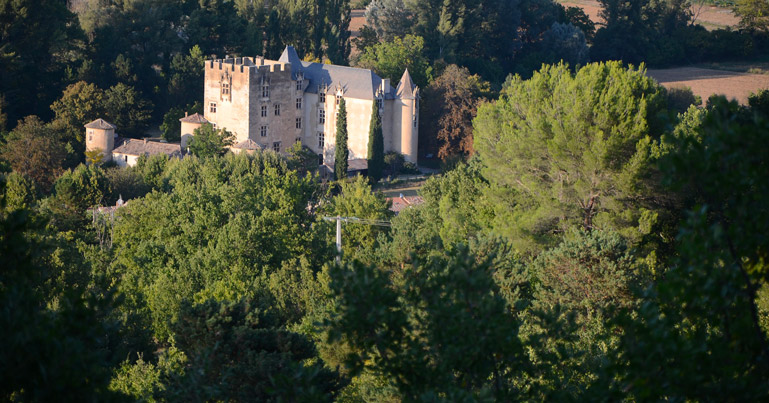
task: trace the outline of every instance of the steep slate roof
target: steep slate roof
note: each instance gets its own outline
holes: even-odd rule
[[[408,71],[408,69],[406,69],[398,85],[396,92],[397,96],[402,99],[415,99],[416,97],[415,93],[416,85],[414,84]]]
[[[171,157],[181,158],[182,154],[180,143],[165,143],[135,139],[126,139],[123,144],[113,150],[112,154],[121,154],[137,156],[145,155],[148,156],[159,154],[165,154]]]
[[[115,126],[108,122],[100,118],[99,118],[85,125],[85,128],[98,129],[105,130],[112,129],[116,129],[116,126]]]
[[[257,143],[250,139],[246,139],[246,140],[239,143],[231,147],[233,148],[247,150],[263,150],[264,148],[265,147]]]
[[[287,46],[279,59],[280,62],[291,64],[292,76],[296,79],[296,73],[303,72],[305,80],[309,80],[309,85],[305,91],[311,93],[317,93],[319,85],[326,84],[333,90],[336,85],[340,85],[344,88],[346,97],[361,99],[373,100],[376,92],[381,85],[382,79],[371,70],[303,61],[299,58],[293,46]],[[393,98],[394,91],[391,86],[386,92],[385,96],[388,100]]]
[[[195,114],[183,117],[184,118],[179,119],[180,122],[191,123],[203,124],[204,123],[209,123],[209,121],[201,115],[197,113],[195,113]]]

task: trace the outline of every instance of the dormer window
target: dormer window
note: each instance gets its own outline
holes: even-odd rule
[[[340,101],[342,97],[341,95],[337,95],[336,98],[336,105],[339,105],[340,103]]]
[[[325,103],[325,92],[322,92],[325,90],[321,90],[318,95],[319,97],[319,102],[321,103]]]
[[[383,109],[383,99],[379,98],[377,98],[376,101],[377,107],[380,112],[380,114]]]
[[[265,98],[269,98],[270,91],[269,90],[269,85],[262,85],[262,97]]]
[[[222,86],[222,95],[228,95],[230,92],[230,84],[228,83],[223,83]]]

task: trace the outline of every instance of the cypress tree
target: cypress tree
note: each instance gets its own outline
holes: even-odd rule
[[[336,124],[335,169],[335,180],[341,180],[347,177],[348,161],[349,154],[348,145],[347,118],[346,105],[344,98],[340,98],[338,113]]]
[[[372,182],[376,182],[382,178],[384,163],[384,145],[381,118],[379,114],[379,109],[376,100],[374,100],[373,104],[368,143],[368,153],[367,157],[368,161],[368,175]]]

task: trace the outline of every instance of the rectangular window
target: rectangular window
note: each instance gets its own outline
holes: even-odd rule
[[[93,139],[92,134],[89,134],[89,138],[88,139],[89,141],[93,141]]]
[[[378,109],[379,109],[381,113],[381,111],[383,108],[383,100],[381,99],[377,99],[376,101]]]
[[[229,94],[230,92],[230,84],[228,83],[222,83],[222,94],[225,95]]]
[[[323,165],[324,160],[323,155],[324,154],[320,153],[318,155],[318,165]]]
[[[263,117],[267,117],[267,107],[266,105],[262,105],[261,108],[261,116]]]
[[[301,110],[302,108],[302,98],[297,98],[296,101],[296,108],[297,110]]]
[[[296,137],[295,139],[295,143],[300,144],[301,144],[301,139],[300,137]]]
[[[280,104],[275,104],[274,107],[274,115],[276,116],[280,116]]]
[[[319,124],[325,124],[325,119],[326,115],[325,114],[325,110],[321,109],[317,112],[319,112]]]
[[[325,142],[324,132],[318,132],[318,146],[321,150],[324,148]]]
[[[413,127],[415,127],[416,129],[417,125],[417,118],[418,117],[414,116],[413,121]]]
[[[280,152],[281,144],[281,142],[274,142],[273,145],[273,150],[276,152]]]
[[[325,93],[323,91],[325,90],[320,90],[318,96],[319,94],[319,102],[321,103],[325,103]]]
[[[260,129],[260,136],[263,137],[267,137],[268,131],[268,127],[266,126],[261,126]]]
[[[217,107],[217,106],[215,102],[210,102],[209,107],[209,111],[212,113],[216,113]]]
[[[302,127],[302,118],[296,118],[296,129],[301,129]]]
[[[342,97],[339,95],[337,95],[336,98],[336,105],[339,105],[340,103],[340,101]]]
[[[269,93],[270,93],[268,85],[263,85],[262,88],[262,97],[265,98],[269,98]]]

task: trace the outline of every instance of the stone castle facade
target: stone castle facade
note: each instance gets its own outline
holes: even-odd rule
[[[418,151],[419,90],[406,70],[396,89],[392,87],[389,79],[380,78],[370,70],[301,61],[294,48],[288,46],[278,61],[255,57],[231,58],[205,61],[204,118],[218,128],[225,128],[236,136],[236,144],[249,145],[257,144],[260,148],[284,152],[294,143],[300,142],[318,154],[320,163],[332,164],[335,146],[336,116],[340,99],[345,98],[348,123],[348,145],[351,159],[367,158],[369,129],[374,101],[378,107],[382,122],[385,150],[401,153],[407,161],[416,163]]]
[[[381,117],[385,150],[402,154],[407,162],[417,163],[418,147],[419,91],[406,69],[396,89],[392,87],[389,79],[380,78],[370,70],[301,61],[293,47],[288,46],[278,61],[261,58],[232,58],[205,61],[204,115],[195,114],[181,118],[181,142],[173,143],[118,138],[115,126],[101,119],[86,124],[86,150],[102,150],[102,161],[114,161],[119,165],[135,165],[139,157],[164,153],[171,157],[182,158],[195,129],[209,123],[232,132],[236,138],[231,152],[249,152],[260,149],[285,153],[292,144],[299,142],[318,154],[319,163],[331,166],[334,161],[337,110],[341,99],[346,101],[348,129],[348,147],[351,160],[366,159],[371,118],[375,102]]]

